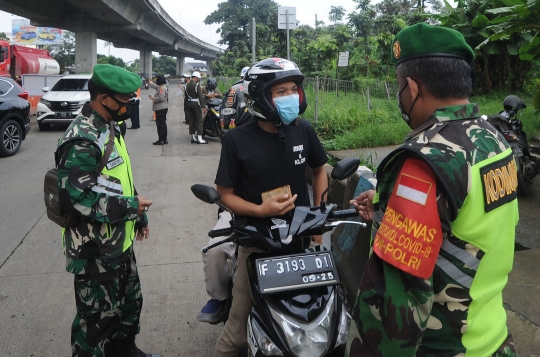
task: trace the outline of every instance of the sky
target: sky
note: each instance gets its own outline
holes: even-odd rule
[[[216,46],[224,47],[217,44],[221,36],[215,32],[219,28],[219,24],[208,25],[204,24],[204,20],[209,14],[217,9],[219,4],[225,0],[206,0],[196,6],[188,6],[189,2],[183,2],[176,0],[158,0],[163,9],[181,26],[193,35],[197,37],[201,40]],[[315,15],[317,14],[318,20],[323,21],[327,24],[331,22],[328,19],[328,14],[332,6],[341,6],[345,9],[347,14],[353,12],[356,4],[351,0],[334,0],[330,2],[326,0],[291,0],[282,3],[275,1],[281,6],[296,7],[297,20],[302,24],[307,24],[313,27],[315,24]],[[139,58],[139,52],[131,50],[111,47],[110,49],[104,45],[104,41],[98,40],[98,46],[97,53],[105,55],[110,55],[122,58],[126,62]],[[0,11],[0,32],[11,33],[11,20],[20,17],[6,12]],[[186,61],[190,61],[189,57]]]

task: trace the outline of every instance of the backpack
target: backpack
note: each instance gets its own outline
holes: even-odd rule
[[[61,207],[59,200],[58,189],[59,184],[58,179],[58,172],[59,152],[60,148],[59,147],[55,153],[55,168],[48,170],[44,179],[44,199],[47,212],[47,217],[62,228],[66,228],[78,226],[80,222],[80,215],[65,208]],[[114,143],[114,128],[111,120],[109,121],[110,129],[109,138],[105,152],[100,161],[97,172],[100,174],[105,166],[109,157],[110,157]]]

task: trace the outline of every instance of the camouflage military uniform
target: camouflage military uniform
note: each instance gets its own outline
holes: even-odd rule
[[[63,229],[63,241],[66,258],[66,270],[74,274],[74,280],[77,314],[72,325],[71,339],[73,356],[110,356],[123,343],[130,343],[139,331],[139,319],[143,301],[132,242],[136,228],[144,227],[148,223],[146,215],[137,216],[138,202],[131,175],[130,161],[119,129],[115,128],[115,143],[108,165],[98,177],[97,169],[109,135],[109,124],[86,104],[80,116],[73,122],[59,141],[58,148],[59,159],[58,172],[60,185],[59,190],[60,201],[63,206],[81,214],[79,226]],[[109,168],[120,162],[129,177],[131,182],[121,182],[110,174]]]
[[[471,181],[471,166],[508,149],[508,144],[493,127],[479,117],[477,104],[440,108],[423,124],[409,135],[403,145],[387,157],[379,166],[377,191],[378,201],[374,198],[373,240],[381,226],[400,173],[406,161],[419,158],[426,162],[437,177],[436,206],[442,230],[442,242],[432,274],[426,279],[416,277],[399,269],[372,253],[364,271],[354,309],[347,345],[347,356],[464,356],[468,349],[464,346],[463,337],[469,328],[468,321],[469,307],[476,302],[470,293],[479,265],[486,253],[481,248],[460,239],[453,234],[453,225],[472,187]],[[500,345],[492,345],[492,356],[504,357],[517,356],[511,335],[506,332]],[[503,236],[498,238],[513,251],[514,236]],[[507,269],[503,286],[499,286],[496,295],[500,297],[509,269]],[[510,204],[515,204],[517,224],[517,204],[514,197]],[[500,262],[511,267],[511,262]],[[499,309],[503,310],[501,297]],[[501,226],[512,222],[500,222]]]

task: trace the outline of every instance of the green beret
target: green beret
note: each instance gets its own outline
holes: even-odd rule
[[[109,90],[114,93],[123,94],[130,94],[138,90],[141,86],[142,81],[139,75],[124,68],[108,64],[98,64],[94,66],[93,73],[91,78],[94,83],[99,86]]]
[[[473,50],[466,42],[463,36],[460,32],[449,28],[438,26],[432,26],[425,23],[419,23],[404,29],[398,33],[394,39],[392,49],[392,60],[397,65],[407,60],[419,58],[432,57],[452,57],[465,59],[468,63],[472,63],[475,55]]]

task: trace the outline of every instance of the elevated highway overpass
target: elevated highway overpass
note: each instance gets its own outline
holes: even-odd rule
[[[178,25],[166,12],[160,5],[157,0],[0,0],[0,10],[30,19],[32,25],[38,26],[62,28],[74,32],[76,37],[75,62],[77,73],[91,73],[93,67],[97,62],[97,39],[108,41],[118,48],[126,48],[140,51],[140,67],[143,74],[148,75],[152,73],[152,51],[158,52],[163,55],[177,57],[177,73],[182,73],[185,57],[191,57],[199,60],[210,61],[222,50],[197,38]]]

